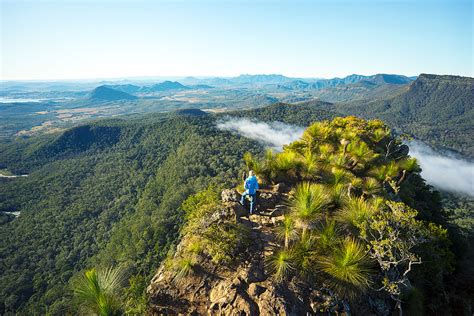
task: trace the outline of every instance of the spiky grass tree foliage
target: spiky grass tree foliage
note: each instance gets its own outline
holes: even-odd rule
[[[110,268],[98,270],[94,268],[86,271],[73,281],[72,288],[74,297],[79,307],[79,312],[84,314],[105,316],[121,314],[121,303],[119,297],[119,292],[122,288],[123,276],[122,270],[118,268]]]
[[[274,252],[267,260],[267,265],[274,278],[276,282],[281,282],[295,269],[294,258],[294,252],[290,249],[282,249]]]
[[[329,251],[333,248],[340,243],[340,239],[341,233],[334,220],[326,220],[320,224],[320,226],[316,228],[315,234],[317,241],[317,246],[319,251],[324,253]]]
[[[330,201],[330,197],[325,187],[322,185],[306,182],[297,185],[293,198],[290,203],[292,211],[291,215],[292,215],[298,228],[302,229],[302,237],[304,237],[307,230],[313,226],[317,220],[321,219]]]
[[[192,274],[196,263],[195,256],[181,258],[174,263],[174,267],[175,273],[173,281],[177,283],[181,281],[186,277]]]
[[[377,209],[373,203],[369,201],[367,201],[362,197],[357,198],[349,198],[343,208],[337,212],[336,216],[337,220],[346,224],[353,228],[356,228],[376,213]]]
[[[318,257],[318,264],[320,268],[326,275],[330,288],[338,294],[342,298],[353,298],[368,288],[370,280],[371,269],[364,245],[352,238],[347,238],[341,243],[335,247],[327,254]]]
[[[383,182],[391,179],[399,174],[399,168],[398,164],[394,161],[392,161],[387,164],[377,165],[372,168],[369,172],[369,176],[370,175],[380,181]]]
[[[331,169],[330,182],[330,183],[334,185],[343,184],[349,182],[353,177],[351,173],[347,171],[343,168],[334,167]]]
[[[344,205],[348,198],[348,191],[345,185],[343,184],[336,184],[330,188],[329,192],[333,207],[333,209],[338,209],[340,208]]]
[[[319,158],[322,160],[327,160],[334,151],[335,150],[333,145],[329,143],[324,143],[319,146]]]
[[[407,157],[405,158],[399,162],[400,168],[407,171],[408,172],[420,172],[421,170],[421,169],[416,158],[411,157]]]
[[[284,241],[284,245],[285,249],[289,249],[290,242],[296,240],[298,237],[298,232],[296,228],[295,221],[291,216],[286,215],[283,220],[281,225],[278,228],[277,235],[279,239]]]
[[[371,196],[380,193],[381,188],[381,184],[380,183],[377,179],[370,177],[366,177],[364,180],[362,189],[364,194],[368,196]]]
[[[307,149],[308,150],[305,150],[303,154],[300,154],[300,161],[301,175],[303,179],[309,179],[309,180],[313,179],[317,176],[318,168],[318,167],[320,163],[317,156],[311,150]]]
[[[332,134],[332,130],[328,122],[322,122],[319,124],[314,124],[308,127],[303,134],[300,140],[311,150],[316,152],[319,144],[324,143],[328,141]]]
[[[294,244],[292,250],[294,255],[294,259],[295,265],[300,275],[305,276],[305,277],[315,272],[315,263],[314,259],[317,251],[317,237],[313,234],[309,233],[302,236],[298,242]]]
[[[371,148],[365,142],[361,141],[354,141],[349,144],[348,149],[350,157],[351,155],[352,162],[348,169],[352,170],[359,165],[364,165],[371,162],[371,161],[379,156],[371,150]]]

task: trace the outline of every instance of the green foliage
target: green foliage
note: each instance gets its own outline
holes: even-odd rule
[[[256,164],[262,166],[258,175],[265,177],[267,182],[277,182],[285,178],[289,184],[294,184],[289,203],[290,210],[278,232],[284,246],[275,252],[268,260],[277,280],[283,280],[292,274],[311,280],[325,276],[331,289],[342,299],[353,298],[371,286],[383,290],[397,302],[397,306],[401,309],[401,296],[407,289],[408,279],[417,280],[425,272],[413,266],[421,264],[421,256],[431,258],[423,249],[432,249],[438,259],[437,265],[431,265],[438,276],[444,274],[440,271],[450,271],[452,257],[449,244],[445,240],[446,231],[438,225],[444,223],[437,195],[422,180],[416,159],[409,157],[400,139],[392,136],[388,127],[379,120],[365,121],[354,116],[315,123],[306,130],[301,139],[285,146],[282,153],[272,153]],[[442,289],[439,276],[436,287]],[[320,271],[315,270],[314,266],[320,266]],[[347,237],[341,241],[343,234]]]
[[[144,117],[98,121],[91,128],[74,130],[62,136],[55,135],[32,138],[19,144],[13,143],[0,148],[0,165],[16,173],[29,173],[29,177],[2,181],[0,193],[0,211],[22,211],[19,218],[0,226],[0,242],[4,265],[0,278],[0,302],[8,302],[8,306],[0,303],[0,313],[17,312],[25,314],[46,313],[47,309],[60,315],[67,311],[69,290],[65,285],[75,272],[86,266],[112,266],[121,265],[132,271],[131,275],[140,274],[149,282],[156,268],[176,242],[182,225],[185,211],[181,209],[181,204],[189,195],[212,186],[218,187],[235,185],[242,166],[241,158],[246,150],[258,154],[262,152],[261,146],[252,141],[216,129],[214,117],[168,117],[161,115],[148,115]],[[77,147],[72,139],[85,137]],[[103,132],[112,134],[98,136]]]
[[[384,274],[383,287],[394,299],[398,301],[407,283],[408,278],[407,275],[411,270],[413,265],[422,263],[420,256],[415,253],[413,248],[427,241],[433,235],[429,233],[429,229],[420,221],[416,220],[417,212],[400,202],[386,201],[388,208],[382,208],[365,222],[359,225],[361,238],[369,243],[369,256],[376,261]]]
[[[293,259],[294,261],[294,256],[291,250],[282,249],[277,251],[268,258],[268,265],[270,269],[273,274],[275,281],[281,282],[288,276],[290,272],[294,270],[294,266]]]
[[[219,198],[218,190],[212,187],[207,188],[207,189],[190,196],[181,204],[181,208],[185,213],[185,219],[189,221],[192,220],[204,218],[209,212],[207,211],[209,207],[217,205]]]
[[[367,289],[369,285],[369,279],[371,271],[366,249],[361,243],[351,238],[346,238],[341,244],[333,248],[327,255],[319,256],[318,263],[322,271],[326,273],[329,277],[328,281],[331,287],[336,293],[342,297],[346,297],[351,298],[356,296],[359,292]]]
[[[72,285],[73,293],[79,307],[79,310],[85,313],[91,313],[103,316],[118,315],[121,313],[121,303],[118,297],[122,284],[123,278],[121,269],[115,269],[109,268],[102,270],[91,269],[86,271],[73,281]]]
[[[174,281],[179,283],[182,279],[192,274],[193,273],[193,269],[196,263],[195,262],[194,258],[184,258],[177,260],[174,264],[173,268],[174,268],[176,272],[175,274]]]
[[[313,225],[315,221],[322,218],[326,207],[329,204],[330,200],[329,196],[324,186],[307,182],[297,185],[294,196],[291,201],[292,215],[295,219],[298,226],[303,229],[303,233]]]
[[[249,241],[248,237],[249,233],[248,228],[247,228],[241,224],[227,223],[221,224],[213,224],[204,232],[205,244],[205,250],[212,258],[215,263],[230,263],[239,249],[246,247]]]
[[[288,249],[290,242],[298,238],[298,233],[296,227],[294,218],[290,216],[284,216],[283,222],[282,223],[278,228],[277,235],[280,239],[284,241],[285,250],[286,249]]]
[[[326,252],[331,250],[335,248],[339,242],[340,237],[340,233],[341,233],[334,220],[326,220],[321,226],[317,228],[316,232],[318,247],[322,252]]]
[[[362,196],[357,198],[348,198],[345,204],[337,213],[336,217],[338,220],[351,226],[357,228],[368,220],[377,212],[377,208],[370,202],[366,201]]]
[[[147,306],[148,301],[146,293],[146,288],[148,285],[148,279],[142,275],[138,274],[129,278],[129,285],[124,291],[125,302],[124,305],[124,313],[127,315],[141,315],[145,314]]]

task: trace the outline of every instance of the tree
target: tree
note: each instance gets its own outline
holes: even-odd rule
[[[415,247],[427,241],[429,237],[429,232],[423,223],[415,218],[418,212],[401,202],[386,201],[386,207],[382,208],[365,222],[359,226],[360,230],[360,237],[368,243],[369,257],[375,260],[378,264],[382,273],[382,278],[380,290],[385,290],[396,303],[396,307],[399,311],[399,315],[402,315],[401,296],[403,291],[411,287],[408,275],[413,265],[422,263],[421,258],[414,251]]]
[[[119,291],[122,287],[123,275],[121,269],[115,268],[116,269],[110,268],[99,270],[93,268],[86,271],[76,279],[72,283],[73,294],[79,306],[79,310],[85,313],[91,313],[103,316],[119,315],[121,312],[121,303],[119,299]]]
[[[329,253],[318,257],[318,264],[321,270],[327,274],[329,282],[330,288],[334,290],[340,298],[354,298],[359,292],[368,288],[370,275],[371,274],[370,263],[367,257],[367,252],[364,248],[364,245],[352,238],[348,237],[338,245],[331,249]]]
[[[304,239],[308,229],[312,227],[316,220],[321,218],[326,207],[330,201],[328,193],[326,191],[324,186],[308,182],[304,182],[298,185],[297,185],[294,196],[291,202],[292,215],[295,219],[297,226],[302,229],[302,239]]]

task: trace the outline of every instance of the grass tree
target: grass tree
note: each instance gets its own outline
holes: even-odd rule
[[[349,198],[344,206],[338,211],[336,215],[336,219],[346,224],[352,228],[356,228],[360,226],[364,222],[376,213],[377,211],[376,205],[375,205],[370,201],[365,200],[362,196],[357,198]]]
[[[308,149],[307,148],[301,156],[301,165],[302,177],[308,179],[312,179],[316,175],[318,168],[319,163],[317,157],[311,150]]]
[[[328,283],[331,289],[340,297],[345,299],[349,299],[354,297],[368,288],[370,281],[371,269],[369,260],[364,245],[352,238],[347,238],[332,249],[328,254],[319,256],[317,260],[320,270],[326,274]]]
[[[309,233],[311,234],[306,234],[293,246],[294,260],[296,266],[300,275],[307,276],[314,272],[314,256],[317,250],[317,238],[315,234]]]
[[[314,225],[317,220],[321,219],[330,201],[330,197],[326,189],[323,185],[306,182],[304,182],[297,185],[291,204],[292,213],[291,214],[295,220],[296,226],[302,230],[302,238],[306,237],[306,231]]]
[[[340,232],[334,220],[327,220],[323,222],[317,229],[315,235],[317,239],[317,244],[319,252],[324,253],[335,247],[340,241]]]
[[[280,282],[284,280],[289,274],[291,272],[295,269],[294,262],[294,252],[290,249],[281,249],[274,252],[268,259],[267,264],[271,273],[273,274],[275,281]]]
[[[285,216],[281,226],[279,226],[278,235],[278,237],[284,241],[284,248],[288,250],[291,241],[296,239],[298,235],[295,225],[295,223],[294,219],[290,216]]]
[[[174,263],[175,274],[173,280],[176,284],[177,283],[181,282],[184,278],[192,274],[194,270],[196,262],[195,256],[191,255],[180,259]]]
[[[118,268],[110,268],[98,270],[94,268],[93,269],[87,270],[71,283],[74,297],[79,307],[80,313],[104,316],[117,315],[121,314],[121,302],[119,296],[119,292],[122,288],[123,276],[122,270]]]
[[[332,134],[332,128],[325,122],[320,122],[311,125],[306,129],[301,138],[301,141],[306,144],[307,147],[314,152],[317,152],[319,143],[326,143]]]
[[[361,164],[364,165],[369,162],[373,159],[377,157],[377,153],[376,155],[369,146],[365,142],[361,141],[357,142],[353,142],[349,144],[348,149],[352,161],[350,166],[349,169],[351,170],[355,169],[355,167]]]

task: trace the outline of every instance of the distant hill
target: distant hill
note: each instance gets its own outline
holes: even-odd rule
[[[313,95],[324,101],[331,102],[345,102],[364,99],[376,100],[379,99],[385,99],[394,96],[407,90],[408,88],[408,84],[411,80],[407,82],[393,78],[375,77],[373,79],[365,80],[365,79],[352,84],[344,84],[333,87],[326,87],[313,92]]]
[[[175,90],[184,90],[189,89],[189,88],[176,81],[166,81],[156,84],[150,86],[142,87],[141,91],[144,92],[157,92]]]
[[[136,85],[130,84],[119,84],[117,85],[104,85],[107,87],[116,90],[124,92],[131,94],[135,93],[139,91],[141,87]]]
[[[128,93],[121,91],[105,86],[99,86],[92,91],[89,96],[89,99],[93,100],[104,101],[130,100],[138,99],[137,98],[137,97]]]
[[[442,144],[449,148],[457,150],[474,158],[474,146],[472,142],[474,115],[474,78],[466,77],[422,74],[399,94],[383,100],[367,101],[361,100],[337,105],[337,110],[347,114],[354,114],[366,117],[376,117],[386,121],[392,125],[412,134],[431,144]]]
[[[354,74],[343,78],[322,79],[310,80],[301,80],[303,79],[293,80],[279,85],[275,88],[282,90],[317,90],[327,88],[354,84],[362,82],[366,84],[378,85],[389,84],[394,84],[398,85],[403,84],[407,84],[413,80],[408,77],[400,75],[384,74],[379,74],[368,76]]]
[[[259,84],[263,83],[268,84],[272,83],[277,84],[292,81],[293,79],[282,75],[276,74],[262,75],[264,74],[255,75],[243,74],[230,80],[234,83],[243,84],[248,83]]]

